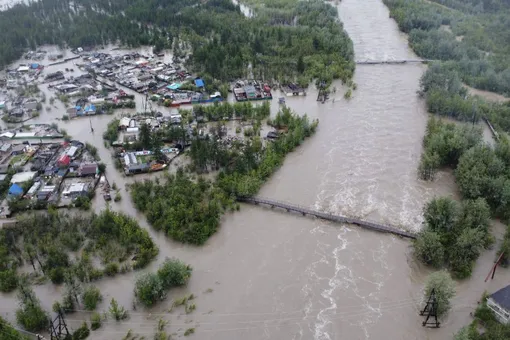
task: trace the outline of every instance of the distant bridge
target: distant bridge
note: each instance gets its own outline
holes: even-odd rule
[[[395,235],[407,238],[415,239],[417,235],[416,234],[401,230],[396,227],[358,219],[356,218],[351,218],[313,210],[303,207],[284,202],[257,197],[239,197],[237,200],[241,202],[255,204],[255,205],[260,204],[269,206],[274,209],[275,207],[286,210],[288,212],[294,212],[299,213],[305,216],[307,215],[338,223],[345,223],[357,225],[363,228],[375,231],[394,234]]]
[[[436,60],[422,59],[402,59],[398,60],[355,60],[356,64],[361,65],[369,65],[388,64],[396,64],[417,63],[427,63],[435,61]]]

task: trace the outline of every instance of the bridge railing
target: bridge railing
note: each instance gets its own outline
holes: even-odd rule
[[[385,230],[402,234],[414,235],[414,234],[404,229],[388,223],[382,224],[376,221],[354,217],[349,217],[328,212],[316,210],[303,206],[282,201],[270,199],[262,197],[240,197],[239,200],[242,201],[268,205],[282,208],[319,217],[324,216],[331,220],[337,220],[346,223],[366,226],[366,227],[374,229]]]

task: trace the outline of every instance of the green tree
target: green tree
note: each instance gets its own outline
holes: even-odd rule
[[[41,308],[40,303],[32,289],[25,282],[20,284],[20,290],[18,294],[18,299],[20,303],[20,308],[16,310],[16,321],[27,330],[33,332],[37,332],[46,329],[49,322],[49,315]]]
[[[426,205],[424,209],[424,217],[427,227],[432,231],[438,232],[442,233],[450,231],[455,225],[457,221],[458,211],[459,209],[457,203],[453,199],[446,197],[442,197],[438,198],[435,198],[430,201]]]
[[[455,295],[455,283],[447,271],[442,270],[433,273],[428,276],[425,286],[424,293],[424,299],[428,299],[433,289],[435,294],[437,302],[437,309],[438,317],[442,317],[447,314],[451,307],[450,301]]]
[[[152,145],[151,130],[149,124],[143,123],[140,127],[140,129],[138,137],[139,142],[142,148],[146,150],[151,150]]]
[[[421,259],[425,263],[435,267],[439,267],[443,265],[445,261],[445,251],[443,246],[441,242],[441,238],[439,234],[435,232],[426,230],[420,233],[414,243],[414,250],[417,257]]]
[[[1,317],[0,318],[0,339],[5,340],[15,339],[18,340],[29,340],[29,338],[15,329],[5,320]]]
[[[166,299],[166,291],[162,281],[156,274],[146,273],[138,278],[135,284],[135,295],[140,302],[149,307],[153,305],[157,302]]]
[[[186,285],[191,275],[192,269],[190,266],[177,259],[169,259],[167,258],[159,268],[157,274],[166,289],[179,286]]]

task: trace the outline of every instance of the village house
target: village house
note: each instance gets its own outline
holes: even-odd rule
[[[498,321],[504,324],[510,324],[510,285],[505,287],[490,295],[487,301],[487,305],[494,313]]]

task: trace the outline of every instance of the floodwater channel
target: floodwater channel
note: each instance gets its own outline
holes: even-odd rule
[[[195,327],[195,334],[190,339],[254,340],[411,339],[447,339],[462,326],[470,322],[469,315],[483,292],[501,288],[510,278],[510,274],[503,270],[497,273],[495,281],[482,282],[494,259],[494,250],[486,252],[479,260],[471,280],[459,284],[452,311],[440,329],[423,329],[418,313],[421,306],[421,289],[429,271],[413,260],[409,241],[393,236],[366,231],[354,226],[336,224],[243,204],[241,211],[224,215],[221,229],[202,248],[177,244],[151,228],[142,214],[136,211],[125,189],[127,184],[142,177],[125,177],[113,167],[109,151],[103,146],[102,133],[113,116],[104,115],[58,123],[74,138],[96,145],[102,159],[107,165],[107,177],[120,187],[123,198],[120,203],[111,203],[111,208],[134,216],[160,247],[160,256],[145,270],[153,270],[167,257],[177,257],[193,266],[193,274],[188,287],[171,292],[166,300],[150,310],[132,309],[134,281],[140,271],[103,279],[96,283],[105,297],[98,310],[107,310],[111,296],[130,311],[130,318],[125,322],[108,321],[88,338],[101,340],[120,339],[132,328],[134,334],[151,338],[161,317],[168,322],[167,331],[180,337],[187,328]],[[350,101],[343,100],[344,87],[338,83],[335,102],[317,103],[314,89],[305,97],[287,98],[287,105],[297,112],[320,120],[318,132],[288,157],[282,166],[261,190],[260,195],[334,213],[382,221],[417,231],[421,228],[423,203],[435,195],[457,195],[451,173],[443,172],[431,184],[417,179],[416,171],[422,149],[422,141],[428,116],[423,102],[416,93],[425,66],[417,64],[402,65],[358,65],[354,79],[358,86]],[[416,59],[381,0],[343,0],[338,6],[340,18],[354,43],[356,59]],[[50,310],[53,302],[62,298],[63,287],[47,284],[33,287],[44,307]],[[179,297],[186,293],[194,293],[197,310],[190,314],[178,309],[169,312],[173,297]],[[0,313],[13,321],[17,303],[14,294],[1,294]],[[76,312],[66,318],[71,327],[77,327],[90,318],[90,312]],[[33,121],[52,122],[63,115],[63,108],[52,108]],[[104,208],[105,202],[100,198],[93,203],[96,210]],[[277,100],[272,100],[273,112],[277,111]],[[54,72],[57,67],[49,67],[46,72]]]

